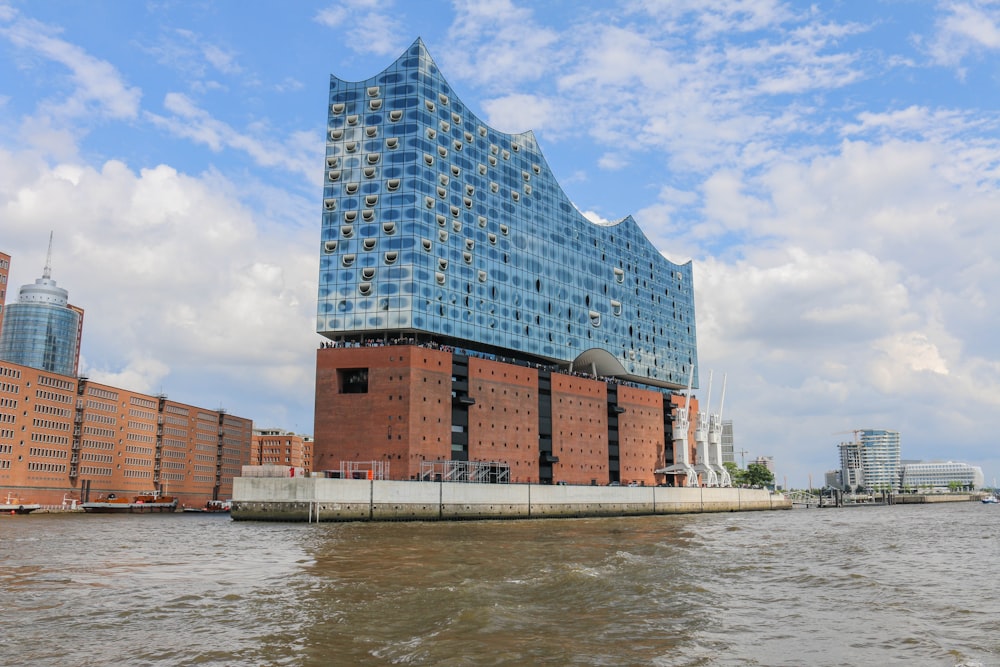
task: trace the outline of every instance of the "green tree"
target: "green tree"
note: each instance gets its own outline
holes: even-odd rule
[[[743,479],[744,483],[751,486],[758,486],[762,487],[771,486],[774,482],[774,475],[766,466],[758,463],[750,463],[744,472]]]
[[[734,486],[738,486],[743,484],[743,477],[746,471],[740,470],[735,462],[726,461],[722,464],[730,475],[731,481]]]

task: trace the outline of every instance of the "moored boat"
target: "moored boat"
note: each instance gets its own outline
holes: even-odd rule
[[[20,498],[14,497],[9,492],[5,502],[0,504],[0,514],[28,514],[41,508],[41,504],[23,502]]]
[[[187,507],[183,508],[183,512],[192,513],[229,513],[231,509],[231,501],[213,500],[209,500],[204,507],[198,508],[191,508]]]
[[[178,501],[174,496],[162,496],[158,491],[141,493],[133,498],[121,498],[112,493],[95,501],[82,503],[81,507],[88,513],[141,513],[158,511],[163,512],[176,512]]]
[[[993,504],[1000,503],[1000,500],[994,495],[989,495],[982,498],[982,503],[987,504]]]

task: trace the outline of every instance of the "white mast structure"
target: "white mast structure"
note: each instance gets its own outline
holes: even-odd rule
[[[697,486],[697,475],[690,463],[688,436],[689,432],[689,409],[694,367],[691,365],[685,403],[683,410],[678,410],[673,422],[672,432],[674,459],[675,463],[667,467],[655,470],[654,473],[661,474],[684,474],[686,478],[685,486]]]
[[[709,452],[709,428],[710,414],[709,410],[711,397],[713,372],[711,370],[705,408],[703,409],[699,406],[695,431],[696,458],[697,462],[694,466],[694,470],[702,475],[701,479],[705,486],[713,487],[719,485],[717,472],[713,466]]]
[[[719,486],[732,487],[731,475],[722,463],[722,413],[724,405],[727,375],[724,375],[721,400],[718,414],[709,415],[708,440],[709,464],[718,474]]]

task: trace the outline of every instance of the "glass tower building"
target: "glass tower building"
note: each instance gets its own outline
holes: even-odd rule
[[[879,429],[860,429],[855,431],[856,441],[840,444],[842,482],[846,487],[855,488],[859,486],[876,490],[898,490],[900,486],[901,466],[900,435],[898,431]]]
[[[18,302],[7,307],[0,332],[0,360],[22,365],[63,375],[76,375],[78,362],[81,319],[81,311],[68,304],[68,292],[51,279],[50,261],[46,262],[42,278],[36,279],[35,283],[21,286]]]
[[[686,387],[691,366],[697,387],[697,358],[692,265],[671,263],[657,251],[630,216],[609,224],[595,224],[584,217],[567,198],[545,161],[533,133],[507,134],[488,126],[461,102],[439,71],[419,39],[390,67],[370,79],[353,83],[331,76],[328,112],[318,304],[317,332],[334,341],[355,342],[400,338],[439,343],[524,360],[558,364],[589,373],[674,389]]]

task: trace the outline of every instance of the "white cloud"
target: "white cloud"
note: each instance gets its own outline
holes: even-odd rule
[[[951,2],[941,3],[945,13],[937,19],[936,26],[937,32],[933,35],[929,45],[930,56],[935,63],[945,66],[956,67],[960,65],[964,58],[973,53],[982,53],[1000,49],[1000,10],[994,2]]]
[[[290,402],[310,401],[317,267],[312,229],[296,229],[262,218],[266,210],[238,185],[214,173],[192,178],[164,165],[135,172],[121,162],[109,161],[99,170],[80,164],[47,164],[24,154],[1,153],[0,164],[17,165],[18,175],[0,191],[0,210],[4,211],[4,246],[12,254],[13,284],[29,283],[40,271],[46,229],[55,230],[53,277],[70,292],[70,300],[85,309],[82,372],[99,381],[141,391],[168,390],[174,399],[206,405],[224,399],[236,413],[260,419],[288,410]],[[208,369],[215,378],[211,390],[199,387],[199,377]],[[28,254],[17,254],[16,248],[31,248]]]
[[[413,38],[407,35],[406,28],[393,11],[392,2],[374,2],[370,0],[347,0],[320,10],[315,14],[314,21],[329,28],[341,28],[349,25],[351,37],[345,44],[357,53],[398,56]]]
[[[49,100],[44,106],[46,114],[63,118],[81,118],[94,113],[108,118],[127,119],[137,117],[141,96],[141,90],[126,83],[117,68],[108,62],[92,56],[83,49],[56,36],[59,31],[52,27],[31,19],[19,18],[13,11],[9,11],[4,18],[9,23],[0,27],[0,34],[17,47],[28,50],[63,66],[70,72],[69,83],[73,89],[71,93]]]
[[[319,181],[320,175],[316,166],[321,164],[323,144],[310,134],[295,133],[283,142],[268,137],[270,127],[251,127],[241,131],[213,117],[186,95],[174,92],[165,95],[164,108],[174,115],[168,117],[146,111],[145,117],[154,124],[176,135],[207,146],[213,151],[218,152],[225,148],[242,152],[250,156],[256,164],[267,167],[276,167],[300,174],[313,184]]]

